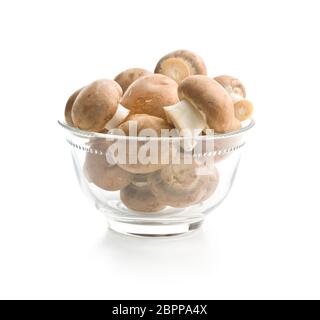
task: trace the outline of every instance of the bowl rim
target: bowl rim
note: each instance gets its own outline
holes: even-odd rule
[[[89,131],[82,130],[78,128],[72,127],[67,124],[63,121],[57,120],[58,124],[64,129],[77,136],[84,138],[101,138],[113,140],[135,140],[139,141],[162,140],[160,141],[167,140],[181,140],[190,139],[190,137],[184,137],[180,136],[174,137],[151,137],[129,136],[118,135],[106,133],[101,133]],[[243,134],[248,131],[255,126],[255,122],[253,118],[249,118],[241,122],[242,127],[239,129],[234,131],[223,133],[215,133],[212,135],[204,135],[192,137],[192,139],[197,141],[208,140],[212,140],[210,139],[216,140],[234,137]]]

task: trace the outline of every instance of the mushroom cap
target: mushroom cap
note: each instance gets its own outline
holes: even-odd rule
[[[130,85],[122,98],[121,103],[123,106],[130,110],[132,114],[149,114],[166,120],[166,116],[162,107],[175,104],[179,101],[177,91],[177,83],[170,78],[159,74],[153,74],[145,76],[139,78]]]
[[[152,74],[150,71],[140,68],[130,68],[120,73],[115,77],[114,81],[116,81],[121,87],[123,91],[123,93],[125,93],[127,89],[134,81],[143,76],[147,75]]]
[[[133,184],[131,184],[120,191],[120,197],[123,203],[129,208],[136,211],[145,212],[157,212],[165,208],[165,204],[161,203],[157,197],[152,193],[148,186],[139,187]]]
[[[222,75],[214,78],[214,80],[215,80],[220,84],[230,93],[235,93],[243,97],[244,99],[246,96],[246,91],[244,86],[240,80],[234,77],[226,75]]]
[[[113,142],[102,139],[97,139],[89,144],[92,153],[88,153],[86,157],[83,169],[85,175],[88,181],[105,190],[112,191],[120,190],[130,184],[132,177],[130,173],[122,169],[117,165],[111,164],[107,161],[106,154],[108,148]]]
[[[79,89],[72,94],[67,101],[65,108],[65,120],[68,125],[73,127],[74,125],[73,120],[72,122],[71,112],[74,102],[80,92],[83,88],[82,88],[80,89]]]
[[[186,50],[178,50],[168,54],[161,58],[157,64],[154,72],[166,75],[173,79],[179,84],[183,80],[189,76],[199,74],[203,75],[207,75],[207,70],[204,62],[201,57],[194,53],[190,51]]]
[[[172,154],[173,150],[171,145],[168,146],[169,150],[163,146],[160,142],[156,140],[148,141],[149,142],[135,140],[131,141],[129,140],[124,142],[126,145],[126,164],[120,163],[118,165],[125,170],[131,173],[140,174],[145,174],[157,171],[162,167],[161,159],[162,153],[168,153]],[[137,133],[140,137],[145,136],[143,130],[145,129],[151,129],[155,136],[161,136],[161,129],[169,129],[169,130],[173,128],[168,122],[161,118],[156,117],[145,114],[137,114],[133,115],[130,115],[125,122],[120,125],[117,129],[121,129],[127,135],[131,134],[129,129],[131,122],[135,122],[137,129]],[[147,163],[139,163],[139,156],[141,148],[148,143],[148,147],[157,149],[157,158]],[[130,142],[137,145],[137,147],[131,149]],[[130,163],[129,160],[132,159],[136,159],[137,163]],[[151,132],[149,130],[145,132],[146,134]]]
[[[199,175],[197,170],[201,168],[201,164],[194,160],[193,163],[189,164],[181,163],[183,164],[172,164],[165,166],[159,171],[149,176],[150,188],[160,201],[172,207],[181,208],[196,204],[204,199],[211,189],[208,183],[211,182],[210,177],[214,175],[216,172],[211,170],[205,174]]]
[[[129,129],[130,121],[134,121],[136,123],[137,127],[137,132],[139,136],[144,136],[140,134],[143,129],[153,129],[157,135],[158,136],[162,135],[161,134],[161,130],[163,129],[167,129],[169,130],[173,129],[173,126],[163,119],[155,116],[153,116],[146,114],[132,114],[127,117],[126,121],[121,124],[118,128],[119,129],[123,130],[126,135],[129,135]]]
[[[193,164],[181,164],[177,165],[173,164],[164,167],[161,171],[160,174],[161,179],[165,184],[169,185],[176,190],[192,190],[199,180],[197,173]]]
[[[107,122],[112,119],[118,107],[122,94],[122,90],[118,83],[112,80],[102,79],[103,80],[98,80],[92,83],[83,89],[76,98],[73,105],[71,114],[74,125],[83,130],[94,131],[99,132],[103,130]]]
[[[198,203],[205,195],[205,190],[203,189],[204,179],[202,178],[198,180],[193,188],[189,190],[180,189],[176,189],[168,184],[161,180],[161,175],[158,173],[156,173],[153,178],[153,182],[151,182],[150,187],[153,193],[157,195],[158,200],[172,207],[179,208],[183,208]]]
[[[161,165],[156,163],[151,163],[143,164],[139,163],[135,164],[125,164],[119,163],[118,166],[124,170],[130,173],[135,174],[144,174],[151,173],[157,171],[161,168]]]
[[[227,91],[216,81],[204,75],[195,75],[187,78],[179,85],[178,92],[180,100],[186,100],[203,113],[205,114],[208,126],[216,131],[221,133],[236,130],[240,128],[240,121],[236,119],[232,100]]]

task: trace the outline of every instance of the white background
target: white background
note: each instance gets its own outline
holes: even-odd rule
[[[303,298],[320,298],[320,182],[319,122],[320,112],[319,90],[320,82],[319,1],[186,1],[78,1],[10,1],[0,3],[0,129],[2,134],[0,153],[0,298],[61,298],[148,299]],[[120,236],[107,230],[106,220],[82,194],[76,180],[68,147],[56,120],[62,118],[65,102],[74,90],[98,78],[111,78],[124,69],[137,66],[152,70],[161,55],[180,48],[196,51],[206,62],[211,76],[230,74],[240,78],[246,85],[249,98],[254,102],[256,126],[245,149],[237,178],[229,197],[208,219],[200,232],[189,237],[173,240],[146,240]]]

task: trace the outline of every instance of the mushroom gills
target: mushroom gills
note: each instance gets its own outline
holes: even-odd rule
[[[186,61],[181,58],[172,57],[174,58],[169,58],[164,60],[161,64],[161,69],[162,73],[168,76],[173,79],[179,83],[185,78],[189,76],[190,72],[191,66],[188,65]]]
[[[236,118],[240,120],[241,121],[243,121],[250,117],[253,111],[253,107],[251,102],[240,95],[236,93],[232,92],[230,92],[229,95],[230,95],[232,99],[234,104],[235,114]]]
[[[108,131],[109,130],[113,129],[119,126],[126,118],[129,114],[130,112],[131,111],[119,104],[117,109],[115,113],[111,119],[106,123],[105,127]]]
[[[251,102],[248,100],[244,99],[239,101],[234,104],[235,114],[236,118],[240,120],[241,121],[243,121],[249,118],[252,114],[253,110],[253,106]]]
[[[174,125],[177,129],[185,131],[180,135],[185,136],[190,136],[190,133],[192,133],[191,136],[195,136],[200,135],[203,130],[207,128],[207,124],[206,117],[203,113],[186,100],[183,100],[172,106],[163,107],[168,118]]]

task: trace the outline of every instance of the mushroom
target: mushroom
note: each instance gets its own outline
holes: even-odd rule
[[[118,162],[118,165],[125,170],[131,173],[140,174],[144,174],[156,171],[160,169],[162,165],[162,159],[165,157],[169,158],[174,150],[168,139],[168,145],[163,146],[163,144],[157,140],[148,139],[144,141],[140,141],[137,137],[132,139],[124,140],[121,141],[126,144],[125,146],[126,153],[125,156],[125,161]],[[160,137],[163,131],[161,130],[168,130],[167,133],[173,128],[168,122],[163,119],[145,114],[138,114],[134,115],[130,115],[125,122],[122,123],[115,131],[121,130],[121,133],[128,136],[149,137]],[[157,154],[151,154],[151,150],[155,150]],[[109,132],[113,133],[113,129]]]
[[[179,130],[192,130],[193,135],[198,135],[205,129],[209,128],[221,133],[235,130],[240,128],[240,121],[235,117],[232,99],[230,97],[225,89],[216,81],[204,75],[193,75],[182,81],[178,88],[178,93],[180,100],[177,104],[170,106],[164,107],[167,116]]]
[[[122,95],[122,90],[118,83],[112,80],[102,79],[103,80],[98,80],[92,83],[83,89],[81,91],[75,99],[71,112],[72,120],[75,126],[83,130],[99,132],[104,131],[105,129],[109,130],[118,126],[128,115],[130,112],[119,103]]]
[[[108,141],[104,139],[100,138],[93,141],[89,144],[90,148],[90,153],[87,154],[83,168],[84,174],[88,181],[105,190],[112,191],[120,190],[130,184],[132,177],[132,175],[115,164],[109,163],[106,156],[107,150],[114,141]]]
[[[73,120],[72,122],[71,112],[74,102],[80,92],[83,88],[81,88],[74,92],[69,98],[66,104],[65,109],[65,120],[68,125],[73,127],[74,125]]]
[[[148,186],[144,186],[140,187],[133,184],[131,184],[120,191],[120,197],[123,203],[129,208],[136,211],[147,212],[157,212],[165,208],[165,204],[160,201],[151,191]]]
[[[214,192],[217,184],[217,173],[216,169],[209,168],[208,170],[199,174],[199,169],[203,169],[197,161],[192,160],[190,164],[183,163],[181,164],[172,164],[165,166],[159,171],[149,176],[150,186],[151,191],[155,194],[160,201],[172,207],[181,208],[196,204],[205,199]]]
[[[123,96],[121,102],[123,106],[130,110],[132,114],[147,114],[165,119],[167,121],[165,113],[162,107],[174,104],[179,101],[177,93],[177,83],[170,78],[159,74],[151,74],[140,78],[131,84]]]
[[[179,84],[186,78],[191,75],[197,75],[195,74],[205,75],[207,74],[207,70],[203,60],[199,56],[192,52],[185,50],[178,50],[168,54],[161,58],[157,65],[155,69],[155,73],[159,73],[167,76],[173,79]]]
[[[252,114],[253,110],[253,106],[250,101],[246,99],[246,92],[244,86],[239,79],[226,75],[222,75],[224,76],[220,76],[213,78],[218,82],[224,87],[229,94],[232,99],[234,104],[235,116],[241,121],[248,119]]]
[[[151,72],[144,69],[138,68],[131,68],[122,72],[115,77],[114,81],[116,81],[121,87],[123,91],[123,93],[125,93],[127,89],[134,81],[143,76],[147,75],[152,74]]]

